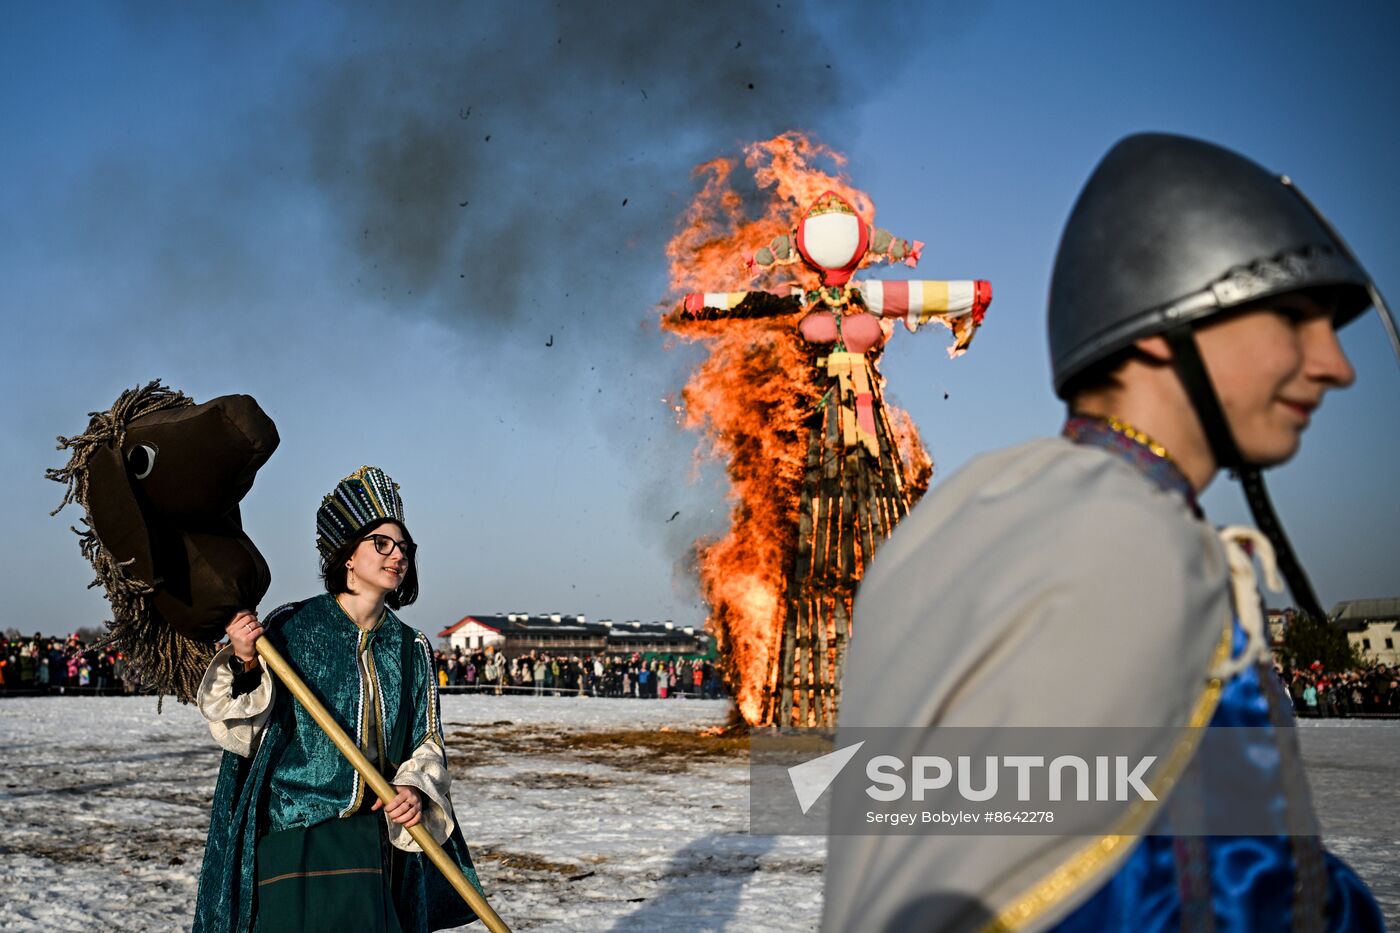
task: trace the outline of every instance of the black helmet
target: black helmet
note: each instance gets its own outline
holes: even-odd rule
[[[1078,198],[1063,233],[1056,258],[1050,291],[1048,323],[1054,387],[1063,398],[1073,377],[1132,345],[1136,340],[1264,298],[1307,288],[1336,288],[1339,327],[1370,306],[1369,277],[1332,230],[1288,182],[1235,152],[1200,140],[1165,134],[1138,134],[1119,141],[1100,162]]]
[[[1243,460],[1197,347],[1194,329],[1200,321],[1259,300],[1312,287],[1331,289],[1338,327],[1374,303],[1400,359],[1400,334],[1374,284],[1334,229],[1286,177],[1275,176],[1237,153],[1199,140],[1164,134],[1140,134],[1120,140],[1100,162],[1076,202],[1061,239],[1050,289],[1048,324],[1054,384],[1057,394],[1068,399],[1074,378],[1147,336],[1163,335],[1172,347],[1174,364],[1218,465],[1237,472],[1258,527],[1269,537],[1296,602],[1318,621],[1326,617],[1271,505],[1258,465]]]

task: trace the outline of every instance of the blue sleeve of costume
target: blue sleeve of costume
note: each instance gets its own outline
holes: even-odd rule
[[[1214,929],[1220,933],[1292,929],[1294,867],[1287,838],[1239,837],[1207,837]],[[1196,928],[1182,920],[1186,908],[1178,885],[1176,837],[1145,837],[1119,871],[1085,903],[1053,929],[1062,933],[1099,933],[1106,930],[1169,931]],[[1329,893],[1325,928],[1336,933],[1369,933],[1384,930],[1384,923],[1373,895],[1352,869],[1330,853],[1325,854]]]
[[[1124,929],[1147,931],[1193,929],[1227,931],[1286,930],[1294,928],[1295,899],[1299,875],[1295,840],[1285,836],[1209,836],[1194,838],[1160,835],[1144,837],[1125,863],[1105,885],[1054,929],[1068,933]],[[1321,853],[1326,882],[1325,929],[1338,933],[1365,933],[1384,930],[1384,922],[1374,896],[1355,872],[1331,853]],[[1292,722],[1290,711],[1271,713],[1270,704],[1278,701],[1260,680],[1262,670],[1253,666],[1231,680],[1224,688],[1210,727],[1249,727],[1250,736],[1270,734],[1274,721]],[[1238,767],[1250,769],[1249,781],[1279,810],[1298,805],[1290,802],[1280,772],[1284,766],[1276,746],[1261,744],[1240,757]],[[1236,625],[1236,648],[1242,648],[1242,634]],[[1192,897],[1193,884],[1209,888]],[[1296,841],[1317,846],[1314,837]],[[1280,735],[1277,741],[1293,741],[1292,736]]]

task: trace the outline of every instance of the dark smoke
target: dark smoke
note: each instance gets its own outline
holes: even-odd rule
[[[813,132],[840,151],[856,106],[878,93],[909,93],[916,117],[926,80],[903,77],[914,67],[929,74],[930,20],[924,5],[876,0],[841,5],[737,0],[561,3],[402,3],[212,8],[153,18],[131,3],[133,29],[197,36],[216,55],[219,37],[279,29],[290,16],[320,15],[319,34],[253,112],[219,115],[239,127],[223,162],[191,166],[188,178],[148,178],[143,188],[164,204],[154,213],[111,205],[109,241],[118,244],[131,215],[162,228],[160,265],[149,303],[168,322],[171,307],[199,309],[215,294],[247,310],[236,319],[249,334],[275,333],[278,303],[259,297],[269,258],[258,248],[260,224],[281,222],[258,211],[259,179],[300,181],[321,203],[308,255],[321,257],[328,240],[343,260],[292,271],[313,284],[343,274],[343,288],[394,315],[431,318],[455,330],[467,345],[482,339],[484,366],[503,357],[528,360],[517,385],[523,411],[545,412],[561,392],[595,398],[598,427],[637,470],[617,480],[634,488],[637,519],[669,554],[685,555],[698,535],[722,532],[727,511],[713,481],[686,488],[693,437],[679,433],[662,398],[679,390],[697,350],[664,350],[655,323],[667,290],[664,246],[696,188],[694,166],[789,129]]]
[[[359,287],[391,309],[447,320],[468,335],[527,346],[555,343],[549,381],[600,398],[599,427],[638,469],[631,478],[637,518],[671,555],[687,555],[697,535],[721,533],[727,512],[712,482],[686,488],[693,437],[678,434],[660,397],[679,390],[696,351],[663,351],[654,323],[666,286],[663,247],[695,189],[690,173],[697,164],[790,129],[826,131],[836,148],[854,106],[899,75],[900,63],[916,59],[920,4],[867,3],[834,12],[819,3],[683,2],[452,4],[364,9],[341,27],[333,55],[310,63],[294,121],[306,134],[311,175],[335,222],[334,233],[359,261]],[[679,556],[677,578],[690,579],[689,558]]]
[[[881,27],[882,47],[863,57],[857,24],[892,23],[879,4],[864,5],[861,17],[830,15],[817,4],[729,2],[452,4],[364,9],[343,25],[332,56],[310,63],[294,121],[306,132],[312,177],[336,222],[336,236],[363,260],[362,286],[397,308],[426,309],[475,329],[554,321],[579,324],[590,307],[597,325],[649,316],[657,295],[638,290],[662,273],[660,250],[690,193],[689,172],[696,163],[785,130],[839,126],[900,55],[898,35],[909,35],[908,5],[900,8],[898,29]]]

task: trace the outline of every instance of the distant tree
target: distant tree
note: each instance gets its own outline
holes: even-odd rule
[[[1326,620],[1318,621],[1304,613],[1293,611],[1285,625],[1280,653],[1284,662],[1295,668],[1304,668],[1319,660],[1326,670],[1336,672],[1364,666],[1364,660],[1357,648],[1348,639],[1345,632]]]
[[[11,627],[7,627],[4,632],[4,637],[9,641],[17,641],[23,637],[17,628]]]
[[[92,645],[104,639],[107,635],[105,628],[97,627],[85,626],[77,629],[75,634],[79,641],[87,645]]]

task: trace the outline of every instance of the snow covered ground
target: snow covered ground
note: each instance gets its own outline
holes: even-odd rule
[[[681,700],[655,701],[479,696],[444,696],[443,719],[454,776],[453,800],[491,903],[515,931],[814,930],[818,919],[825,843],[820,839],[749,836],[747,762],[739,742],[695,734],[728,719],[728,703]],[[6,872],[0,930],[179,930],[190,925],[219,753],[197,711],[169,701],[159,716],[150,698],[25,698],[0,701],[1,855]]]
[[[685,700],[649,701],[477,696],[443,697],[443,717],[453,763],[454,801],[490,900],[516,931],[811,931],[818,923],[825,844],[820,838],[748,836],[748,765],[740,742],[697,734],[727,719],[728,705]],[[170,702],[159,716],[150,698],[36,698],[0,700],[0,857],[5,870],[0,930],[176,930],[189,928],[218,755],[197,712]],[[1328,845],[1353,864],[1379,894],[1392,925],[1400,918],[1400,815],[1393,777],[1400,765],[1400,723],[1303,723],[1300,735]]]

